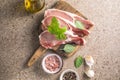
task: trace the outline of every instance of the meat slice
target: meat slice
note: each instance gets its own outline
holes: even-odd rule
[[[80,36],[81,37],[87,36],[90,32],[87,30],[83,30],[74,28],[72,29],[75,34]]]
[[[71,37],[71,41],[67,42],[70,43],[74,43],[78,45],[84,45],[86,42],[83,38],[79,37]]]
[[[68,20],[72,22],[73,22],[73,17],[69,15],[67,15],[69,14],[64,11],[56,9],[49,9],[45,11],[44,17],[53,16],[59,16]]]
[[[90,32],[88,31],[94,24],[88,20],[86,20],[83,18],[75,14],[68,12],[56,9],[49,9],[45,11],[44,17],[45,17],[42,21],[42,26],[41,26],[43,31],[40,35],[39,37],[40,43],[43,47],[47,49],[51,49],[56,46],[58,45],[58,46],[62,44],[70,43],[74,43],[79,45],[83,45],[85,44],[85,40],[81,37],[83,37],[89,34]],[[59,40],[55,38],[57,37],[49,32],[48,32],[47,28],[48,30],[48,25],[50,25],[53,17],[56,17],[60,25],[60,27],[65,27],[65,26],[67,27],[67,31],[65,32],[66,38],[65,40]],[[76,26],[75,23],[76,21],[80,21],[84,26],[85,29],[81,29]]]
[[[65,33],[67,38],[66,40],[60,40],[56,39],[56,37],[52,34],[50,33],[46,30],[42,32],[39,37],[40,43],[43,47],[47,49],[51,49],[56,46],[59,45],[67,43],[74,43],[80,45],[84,45],[85,44],[85,40],[83,38],[76,36],[78,35],[73,35],[72,33],[70,34],[71,33],[68,34],[67,32]]]
[[[70,22],[68,22],[68,23],[71,28],[71,29],[74,33],[75,34],[80,36],[81,37],[87,36],[90,32],[86,29],[80,29],[76,28],[75,24],[74,24]]]
[[[88,20],[86,20],[77,15],[74,16],[74,17],[76,21],[78,21],[82,22],[85,28],[89,30],[92,26],[93,28],[94,23],[93,23]]]
[[[86,29],[83,30],[76,28],[75,24],[74,24],[71,22],[61,17],[57,16],[49,16],[45,17],[45,18],[42,22],[42,26],[41,26],[43,31],[46,30],[47,30],[47,26],[50,25],[51,21],[53,17],[56,17],[59,22],[60,26],[61,27],[62,27],[66,26],[68,30],[70,29],[71,30],[75,33],[73,34],[79,35],[81,37],[85,36],[89,34],[89,31]]]
[[[42,32],[39,37],[40,43],[44,48],[49,49],[47,48],[51,49],[55,46],[62,44],[65,44],[65,41],[61,40],[57,40],[55,36],[47,31],[48,30],[46,30]]]
[[[58,16],[63,18],[71,22],[71,23],[75,23],[76,20],[80,21],[81,22],[82,22],[86,29],[91,29],[89,28],[93,27],[94,24],[91,22],[83,18],[82,17],[72,13],[66,11],[55,9],[49,9],[45,11],[44,17],[53,16]]]
[[[42,21],[42,28],[43,32],[45,30],[47,30],[48,24],[49,26],[53,17],[56,17],[60,25],[60,27],[65,27],[66,26],[68,30],[70,28],[68,24],[64,21],[65,20],[60,17],[56,16],[47,16],[49,17],[45,17]]]

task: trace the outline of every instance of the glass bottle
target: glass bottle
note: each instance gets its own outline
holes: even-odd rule
[[[45,5],[45,0],[24,0],[25,8],[28,12],[33,12],[31,13],[37,12],[43,9]]]

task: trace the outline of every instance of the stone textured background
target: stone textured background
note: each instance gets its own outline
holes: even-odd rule
[[[39,41],[38,37],[39,33],[39,28],[40,22],[43,17],[43,12],[39,12],[35,14],[30,14],[25,11],[23,4],[23,0],[0,0],[0,80],[58,80],[59,76],[61,72],[66,69],[71,68],[75,70],[79,73],[81,80],[86,80],[88,79],[84,77],[83,73],[84,69],[83,66],[78,69],[75,69],[74,64],[73,62],[76,57],[76,56],[81,55],[83,56],[87,54],[93,56],[95,61],[95,66],[94,64],[93,70],[95,70],[95,77],[90,80],[120,80],[120,0],[65,0],[69,3],[75,8],[81,12],[86,16],[92,21],[96,24],[95,25],[94,29],[92,29],[91,34],[86,38],[87,43],[84,47],[83,45],[76,54],[70,58],[66,59],[64,59],[64,65],[62,71],[54,75],[45,74],[40,65],[42,56],[32,67],[27,68],[26,64],[27,62],[33,54],[35,50],[39,47]],[[46,0],[46,8],[48,8],[52,6],[57,0]]]

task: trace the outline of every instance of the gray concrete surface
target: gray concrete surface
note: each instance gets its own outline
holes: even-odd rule
[[[90,80],[120,80],[120,0],[65,0],[78,10],[80,11],[92,21],[95,23],[95,26],[91,33],[87,38],[86,40],[87,42],[85,46],[81,47],[77,53],[73,56],[70,58],[64,60],[64,65],[62,71],[57,74],[53,75],[51,75],[45,74],[40,65],[41,61],[41,57],[32,67],[28,68],[26,65],[27,62],[32,55],[35,50],[39,47],[38,34],[39,34],[38,30],[40,23],[40,22],[43,17],[43,13],[41,12],[34,14],[30,14],[25,11],[23,5],[23,0],[0,0],[0,80],[57,80],[61,72],[66,69],[71,68],[75,70],[79,73],[81,80],[87,80],[83,74],[84,68],[82,65],[79,69],[75,69],[74,64],[73,62],[76,57],[76,56],[81,55],[83,56],[87,54],[94,56],[95,64],[93,68],[95,71],[95,77]],[[56,2],[58,0],[46,0],[46,8],[48,8]]]

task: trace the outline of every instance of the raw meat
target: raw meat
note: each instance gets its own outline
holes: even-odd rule
[[[51,49],[56,46],[59,45],[69,43],[74,43],[79,45],[83,45],[85,44],[85,40],[81,37],[83,37],[89,34],[91,32],[87,31],[93,26],[93,23],[88,20],[86,20],[83,18],[75,14],[68,12],[56,9],[49,9],[45,11],[44,18],[42,21],[42,25],[41,26],[43,31],[40,35],[39,37],[40,43],[43,47],[47,49]],[[65,32],[66,38],[65,40],[60,40],[56,39],[55,35],[51,34],[47,29],[50,24],[53,17],[56,17],[57,21],[58,20],[60,27],[67,27],[67,31]],[[76,27],[75,22],[75,21],[79,21],[83,24],[85,29],[80,29]]]
[[[47,31],[46,29],[45,31],[43,31],[39,37],[40,41],[40,43],[43,47],[47,49],[51,49],[55,46],[67,43],[76,43],[74,44],[84,45],[85,44],[85,40],[82,38],[76,35],[74,35],[71,33],[69,32],[71,31],[68,31],[65,33],[67,38],[66,40],[57,40],[55,36]]]
[[[65,44],[65,41],[61,40],[57,40],[55,36],[50,33],[46,30],[42,32],[39,37],[40,43],[41,45],[47,49],[50,48],[48,49],[52,49],[52,47],[57,45],[64,44]]]
[[[45,11],[44,17],[53,16],[59,16],[64,18],[72,22],[73,21],[73,17],[69,15],[64,11],[56,9],[49,9]]]
[[[86,29],[91,29],[89,28],[93,27],[93,23],[88,20],[85,19],[80,16],[77,15],[66,11],[55,9],[50,9],[46,10],[44,15],[45,17],[50,16],[58,16],[63,18],[71,22],[72,23],[73,23],[77,20],[83,23],[84,24]]]
[[[71,29],[72,30],[74,34],[79,35],[81,37],[85,36],[89,34],[89,31],[86,29],[82,30],[78,28],[76,28],[75,24],[74,24],[71,22],[59,16],[50,16],[52,15],[45,17],[45,18],[42,22],[42,26],[41,26],[43,31],[47,29],[48,25],[50,25],[51,21],[52,18],[55,17],[56,17],[59,22],[61,28],[62,27],[66,26],[68,28],[66,29]]]

